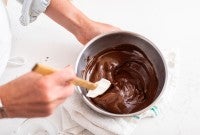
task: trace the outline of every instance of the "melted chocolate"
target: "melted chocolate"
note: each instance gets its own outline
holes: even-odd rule
[[[107,49],[99,53],[94,57],[89,59],[85,71],[85,78],[93,82],[99,81],[101,78],[105,78],[109,80],[112,84],[110,88],[103,94],[95,98],[91,99],[94,104],[103,109],[110,112],[118,114],[123,114],[132,113],[140,110],[146,107],[151,104],[154,100],[156,96],[158,84],[158,80],[154,69],[152,64],[144,53],[138,48],[132,45],[119,45],[119,46],[112,48]]]

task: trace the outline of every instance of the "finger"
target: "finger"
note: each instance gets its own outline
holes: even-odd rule
[[[52,95],[52,99],[55,99],[53,100],[52,101],[60,99],[65,99],[70,96],[74,93],[74,85],[70,83],[66,85],[67,86],[57,88]]]
[[[31,108],[29,108],[25,111],[29,113],[26,113],[26,116],[33,117],[41,117],[48,116],[52,114],[53,114],[53,113],[57,107],[63,103],[66,99],[67,98],[60,98],[62,99],[58,99],[47,104],[35,104],[35,107]]]
[[[51,115],[58,106],[66,100],[64,99],[60,99],[49,103],[35,104],[37,103],[29,104],[24,104],[22,108],[22,106],[14,106],[7,108],[6,109],[6,113],[9,118],[16,117],[22,117],[26,118],[35,117],[42,117]]]
[[[61,90],[61,93],[60,98],[66,98],[70,96],[74,93],[74,89],[75,89],[73,84],[69,83],[71,84],[69,84],[62,89],[64,90]]]
[[[71,83],[69,83],[62,86],[59,86],[55,87],[55,89],[48,94],[49,100],[47,101],[53,101],[63,98],[63,99],[68,97],[73,94],[74,90],[74,85]],[[50,92],[49,90],[48,92]]]
[[[48,77],[50,81],[63,85],[64,85],[68,84],[65,82],[69,82],[75,78],[76,76],[73,70],[72,66],[67,66],[67,67],[56,72],[52,74],[47,76]]]

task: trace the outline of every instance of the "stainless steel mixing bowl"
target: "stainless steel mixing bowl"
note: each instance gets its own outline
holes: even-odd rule
[[[87,91],[85,89],[78,86],[76,88],[77,92],[81,95],[85,103],[94,110],[99,113],[110,116],[131,116],[136,115],[148,110],[152,106],[153,106],[162,94],[165,88],[167,77],[167,71],[165,62],[161,52],[159,50],[153,43],[144,37],[138,34],[130,32],[124,31],[119,31],[117,32],[112,32],[107,34],[101,35],[93,39],[89,42],[87,44],[80,54],[79,55],[76,64],[75,70],[77,74],[77,76],[82,77],[83,73],[84,70],[87,64],[87,58],[95,56],[95,55],[104,50],[111,47],[114,47],[121,44],[128,44],[133,45],[141,49],[146,55],[152,63],[154,67],[159,81],[157,93],[154,102],[145,108],[139,111],[133,113],[127,114],[117,114],[106,111],[96,106],[91,102],[90,98],[86,97],[86,95]]]

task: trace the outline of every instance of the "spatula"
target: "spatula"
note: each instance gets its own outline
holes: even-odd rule
[[[103,78],[99,81],[95,83],[88,81],[78,77],[74,77],[76,78],[72,81],[71,81],[74,85],[79,86],[80,86],[87,89],[88,91],[87,95],[86,96],[93,98],[97,97],[97,96],[101,95],[105,92],[106,92],[108,88],[109,88],[111,84],[109,80]],[[43,75],[48,75],[57,71],[58,69],[53,68],[46,65],[41,64],[37,64],[33,67],[32,71],[39,73]]]

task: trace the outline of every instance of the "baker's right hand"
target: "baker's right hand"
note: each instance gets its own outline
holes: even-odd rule
[[[42,117],[50,115],[57,106],[65,101],[65,99],[73,93],[74,89],[73,85],[69,82],[75,78],[75,74],[71,66],[66,67],[66,68],[54,73],[50,75],[43,76],[37,73],[33,72],[28,73],[4,85],[0,87],[0,98],[2,101],[6,113],[9,118],[18,117],[30,118],[31,117]]]

